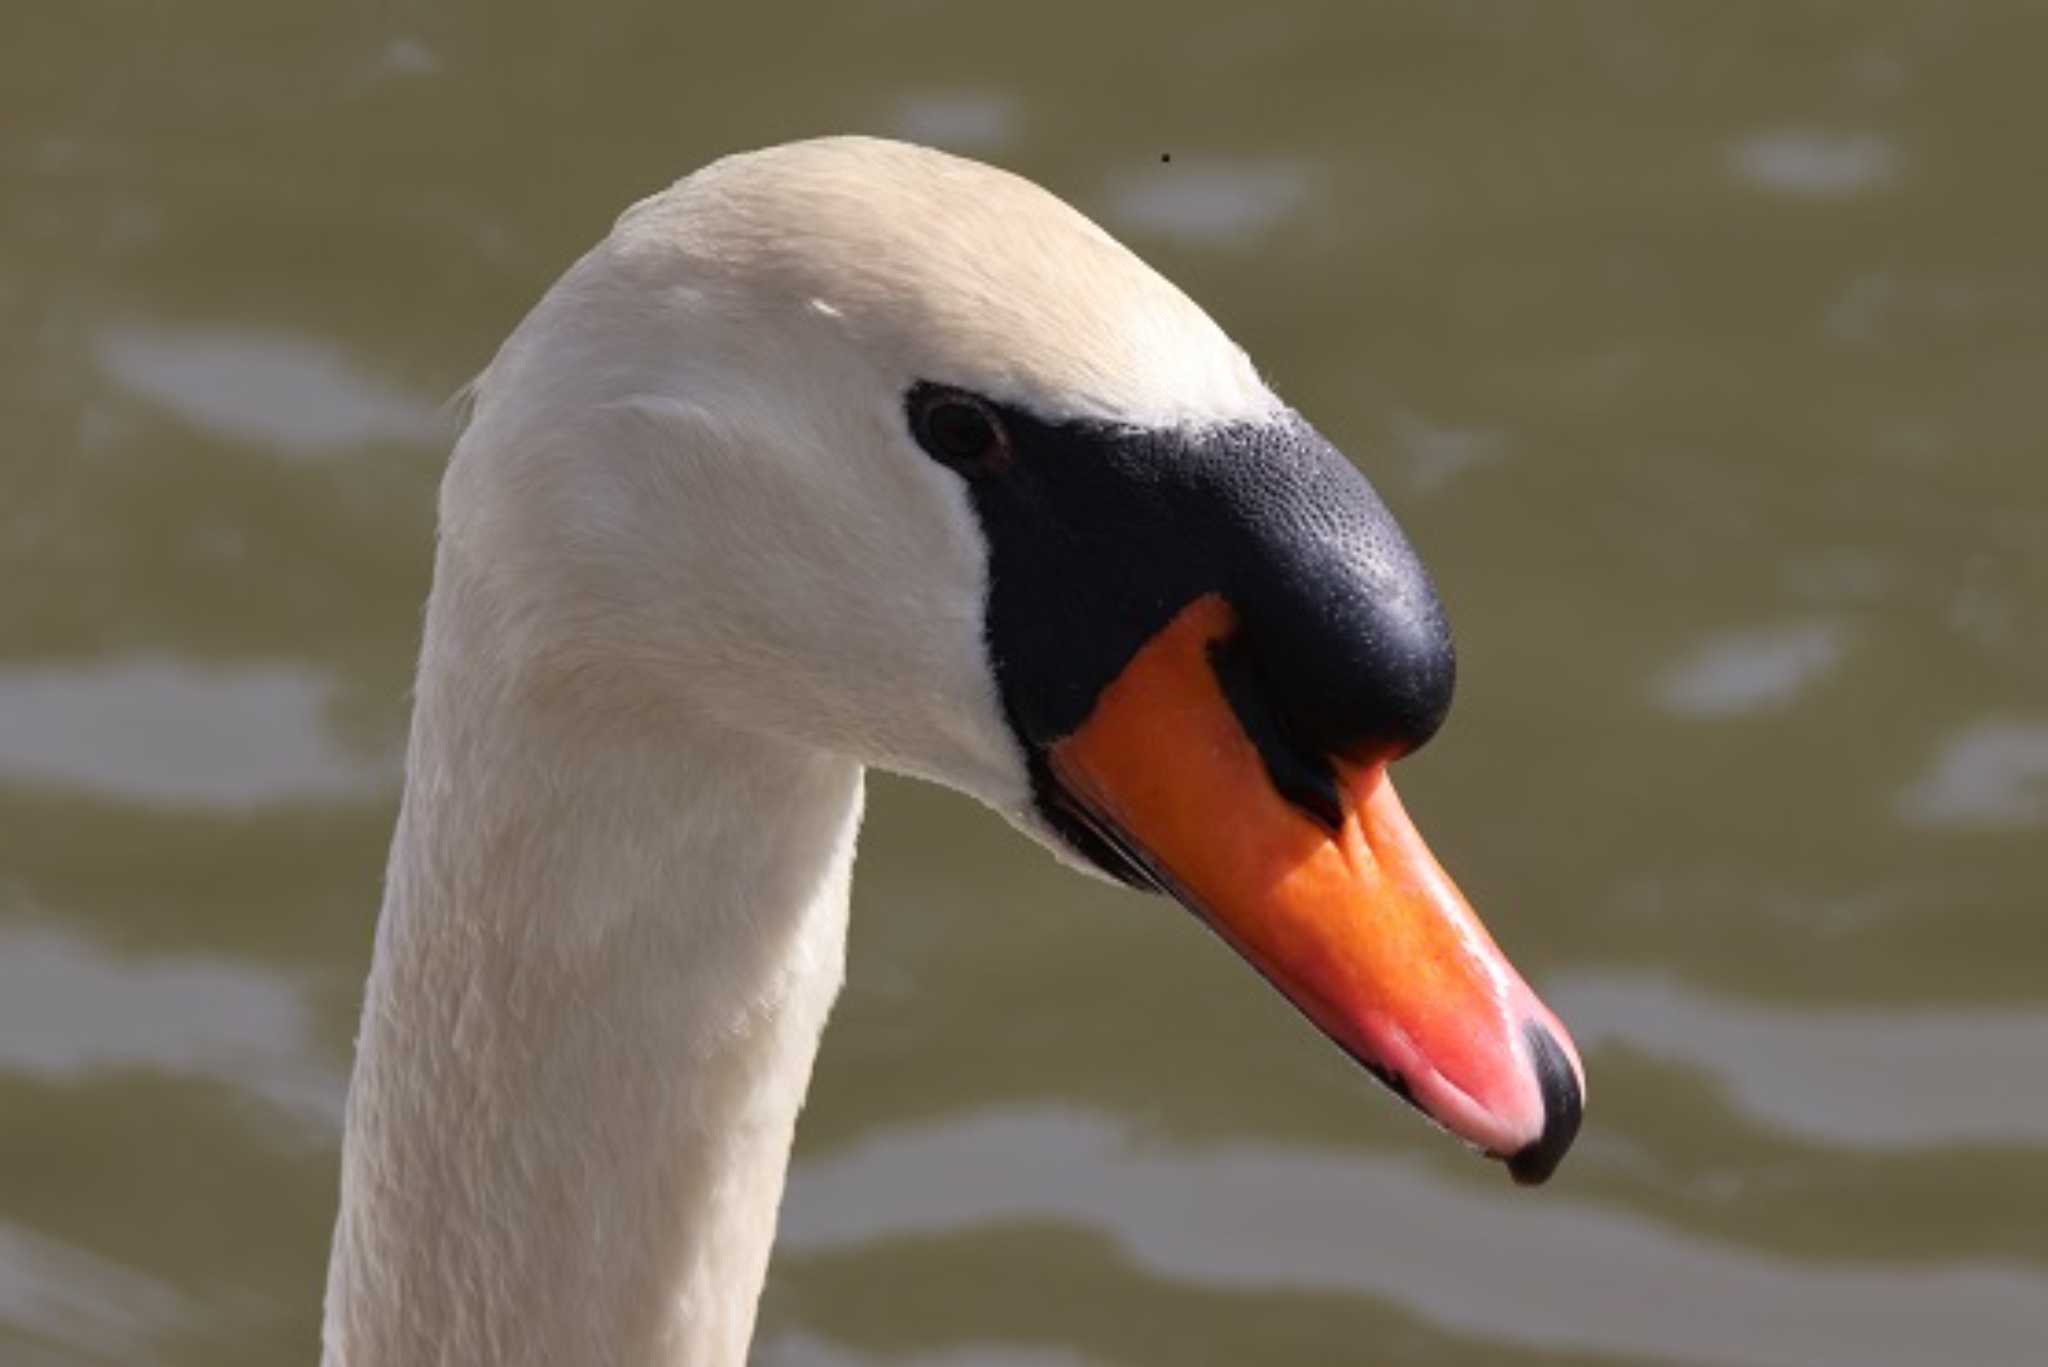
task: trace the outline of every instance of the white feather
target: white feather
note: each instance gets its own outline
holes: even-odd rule
[[[1002,719],[983,636],[987,552],[959,481],[913,445],[902,396],[920,378],[972,388],[1044,413],[1164,427],[1260,417],[1278,406],[1238,348],[1186,297],[1080,215],[1020,178],[930,151],[866,139],[830,139],[725,159],[637,206],[540,301],[473,387],[474,409],[446,474],[408,767],[351,1088],[324,1339],[330,1365],[742,1363],[770,1245],[793,1126],[842,967],[848,888],[866,764],[928,777],[972,794],[1032,829],[1025,764]]]

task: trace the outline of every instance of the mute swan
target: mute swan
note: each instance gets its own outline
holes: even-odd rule
[[[405,782],[351,1082],[323,1338],[329,1365],[738,1364],[747,1352],[797,1113],[842,968],[849,885],[867,765],[923,776],[982,799],[1071,864],[1178,897],[1346,1050],[1436,1122],[1539,1182],[1578,1128],[1583,1073],[1565,1032],[1508,965],[1406,819],[1384,766],[1430,737],[1451,700],[1451,644],[1429,577],[1365,480],[1264,385],[1245,356],[1194,303],[1072,208],[1011,174],[904,144],[839,137],[726,158],[637,205],[543,297],[482,374],[445,477]]]

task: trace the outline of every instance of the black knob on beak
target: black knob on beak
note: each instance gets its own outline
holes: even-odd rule
[[[1544,1102],[1545,1122],[1541,1137],[1507,1159],[1509,1171],[1516,1182],[1528,1185],[1540,1184],[1551,1176],[1578,1134],[1583,1110],[1583,1098],[1578,1075],[1549,1030],[1533,1022],[1525,1027]]]

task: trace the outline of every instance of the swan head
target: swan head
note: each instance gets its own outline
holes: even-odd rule
[[[1577,1131],[1584,1076],[1565,1031],[1499,952],[1403,813],[1385,769],[1436,731],[1450,703],[1455,661],[1430,577],[1365,478],[1264,384],[1242,350],[1190,299],[1082,215],[1031,183],[990,167],[899,143],[837,137],[726,158],[630,209],[522,323],[475,386],[473,413],[443,486],[443,551],[491,586],[495,638],[518,668],[589,708],[698,717],[942,782],[983,799],[1069,863],[1180,899],[1350,1053],[1423,1113],[1533,1181],[1548,1176]]]

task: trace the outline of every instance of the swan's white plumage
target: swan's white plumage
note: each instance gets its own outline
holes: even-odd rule
[[[824,1019],[841,980],[847,893],[865,764],[932,777],[983,799],[1031,829],[1024,763],[1001,717],[982,632],[987,553],[957,478],[918,452],[904,429],[903,392],[916,379],[958,384],[1056,416],[1171,427],[1261,417],[1279,407],[1239,349],[1187,298],[1084,218],[1025,180],[933,152],[865,139],[825,139],[722,160],[636,207],[541,300],[475,385],[473,415],[449,464],[400,819],[359,1039],[324,1335],[329,1364],[738,1363],[744,1359],[794,1124]]]
[[[653,284],[686,272],[706,291],[726,292],[753,322],[768,314],[807,310],[842,327],[852,348],[894,394],[910,376],[971,388],[1054,417],[1079,416],[1162,427],[1263,417],[1278,407],[1245,355],[1192,300],[1086,217],[1033,183],[1003,171],[915,146],[866,138],[831,138],[727,158],[624,213],[612,234],[619,257]]]

